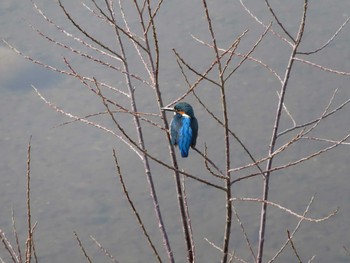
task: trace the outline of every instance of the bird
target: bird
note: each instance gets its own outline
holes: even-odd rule
[[[188,157],[189,149],[190,147],[194,147],[196,144],[198,132],[198,122],[194,114],[192,106],[186,102],[179,102],[172,108],[162,108],[162,110],[169,111],[174,111],[174,116],[171,122],[170,127],[171,144],[176,146],[177,145],[180,151],[182,157],[184,158]]]

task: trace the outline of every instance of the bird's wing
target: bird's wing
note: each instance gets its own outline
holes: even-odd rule
[[[191,119],[191,123],[192,135],[192,139],[191,146],[195,146],[196,144],[197,137],[198,133],[198,122],[196,118],[194,117],[192,118]]]
[[[170,128],[171,142],[173,145],[177,145],[178,139],[178,131],[180,130],[181,126],[181,122],[177,117],[176,119],[175,115],[170,124]]]
[[[191,143],[192,143],[193,133],[191,125],[191,121],[190,117],[182,117],[182,125],[180,131],[179,129],[178,139],[177,143],[181,153],[182,158],[183,157],[187,157]]]

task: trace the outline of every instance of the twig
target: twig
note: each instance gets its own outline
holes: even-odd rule
[[[18,263],[20,262],[18,257],[10,242],[7,238],[4,232],[0,229],[0,238],[2,242],[3,243],[6,250],[9,254],[11,258],[14,263]]]
[[[84,256],[89,263],[93,263],[92,262],[85,249],[83,246],[81,241],[76,232],[74,230],[74,233],[75,237],[78,242],[78,244],[84,255]]]
[[[214,243],[210,241],[206,238],[203,239],[209,243],[207,244],[209,244],[214,248],[223,253],[223,252],[222,248],[221,248]],[[234,253],[228,253],[228,255],[231,259],[233,258],[239,261],[240,262],[245,263],[249,263],[247,262],[242,259],[235,256],[235,251],[232,252]]]
[[[90,237],[95,243],[104,254],[108,257],[115,263],[119,263],[119,261],[117,261],[117,259],[105,248],[92,236],[90,234]]]
[[[273,16],[275,19],[277,23],[284,32],[290,39],[294,44],[295,42],[295,40],[286,29],[283,25],[278,18],[276,14],[272,8],[269,2],[267,1],[269,0],[265,0],[265,2],[270,12]]]
[[[238,52],[235,52],[233,53],[239,57],[245,58],[248,60],[250,60],[257,63],[265,68],[270,72],[282,83],[282,79],[281,78],[275,70],[274,70],[268,65],[260,60],[255,58],[251,56],[247,56],[247,54],[243,54]],[[192,38],[198,42],[202,44],[211,48],[213,48],[212,45],[209,44],[198,38],[193,35],[191,35]],[[233,52],[228,49],[226,50],[222,48],[219,48],[219,51],[224,52]]]
[[[130,147],[140,158],[141,159],[143,158],[141,154],[128,142],[121,136],[116,134],[116,133],[109,129],[96,123],[90,121],[80,117],[74,115],[70,113],[66,112],[59,108],[55,105],[49,101],[39,92],[36,87],[32,85],[32,87],[40,98],[51,108],[60,113],[68,117],[84,123],[92,126],[102,130],[115,136]]]
[[[196,262],[195,245],[193,233],[193,230],[191,221],[191,217],[189,213],[189,208],[187,200],[187,196],[186,187],[185,178],[182,174],[182,187],[184,198],[184,202],[186,210],[186,217],[187,215],[189,229],[191,242],[192,246],[193,256],[193,261],[191,262],[195,263]]]
[[[293,124],[293,128],[294,127],[296,126],[296,122],[292,115],[285,104],[284,102],[283,104],[283,108],[286,113],[291,120]],[[280,93],[279,95],[278,91],[276,91],[279,98],[280,100]]]
[[[207,147],[205,144],[205,152],[204,154],[199,150],[195,147],[193,147],[194,150],[203,157],[205,165],[208,171],[214,176],[222,179],[226,179],[226,177],[221,171],[215,164],[214,162],[210,160],[207,156]],[[215,174],[217,173],[212,172],[208,165],[209,162],[220,174]]]
[[[256,259],[255,254],[249,239],[242,222],[238,214],[238,213],[233,204],[232,205],[233,211],[236,217],[238,223],[239,223],[241,230],[243,234],[248,247],[253,258],[254,262],[256,262]]]
[[[332,149],[338,146],[343,144],[344,142],[345,141],[350,138],[350,134],[348,134],[340,140],[339,141],[335,141],[333,145],[324,148],[307,156],[304,157],[292,162],[279,166],[271,168],[262,172],[267,173],[271,173],[271,172],[287,168],[292,166],[297,165],[301,163],[311,159]],[[232,183],[234,183],[241,180],[256,176],[262,174],[260,173],[251,173],[253,174],[246,175],[238,178],[232,181]]]
[[[294,57],[294,60],[297,61],[313,66],[322,70],[325,71],[336,74],[341,75],[350,76],[350,72],[346,72],[333,69],[325,67],[320,65],[307,60],[296,57]]]
[[[287,133],[297,129],[306,127],[310,125],[312,125],[317,122],[319,122],[320,118],[320,117],[318,118],[313,120],[302,124],[296,125],[294,127],[288,128],[287,129],[283,131],[278,134],[278,137],[283,135]],[[321,116],[324,119],[332,115],[340,110],[348,104],[350,103],[350,98],[343,103],[337,107],[333,110]],[[335,91],[336,92],[337,88]]]
[[[246,6],[243,2],[243,0],[239,0],[242,6],[249,15],[258,23],[265,28],[268,28],[268,26],[266,25],[253,14]],[[276,32],[274,30],[270,29],[270,32],[274,35],[278,37],[280,39],[287,43],[291,46],[295,45],[294,44]]]
[[[325,217],[319,218],[314,218],[306,217],[302,215],[300,215],[287,208],[284,207],[276,203],[269,201],[261,199],[253,198],[233,198],[230,200],[235,201],[241,201],[258,202],[273,206],[278,208],[300,219],[304,219],[303,220],[316,223],[324,221],[335,215],[338,212],[339,208],[338,208]]]
[[[289,230],[287,230],[287,235],[290,243],[292,247],[292,249],[294,252],[299,261],[299,263],[303,263],[302,262],[298,253],[296,249],[293,241],[292,240]]]
[[[241,66],[255,50],[261,42],[263,39],[267,34],[272,25],[272,23],[270,23],[266,29],[256,42],[252,47],[243,57],[236,67],[226,76],[224,80],[226,81],[227,80],[236,72],[236,70],[240,68]]]
[[[78,37],[74,36],[74,35],[58,25],[45,14],[36,4],[33,0],[31,0],[32,3],[36,11],[50,24],[57,28],[58,32],[59,31],[68,37],[72,38],[73,39],[79,43],[87,47],[92,50],[100,53],[105,56],[107,56],[113,59],[120,60],[120,59],[118,56],[110,54],[106,52],[101,49],[97,48]]]
[[[21,249],[20,246],[18,232],[16,226],[14,211],[13,207],[12,210],[12,219],[13,231],[15,239],[15,241],[17,246],[18,258],[18,262],[23,262]]]
[[[113,148],[113,155],[115,163],[117,173],[125,195],[129,203],[129,204],[133,211],[137,219],[138,223],[142,230],[144,235],[146,238],[154,254],[159,262],[163,262],[162,261],[159,254],[154,245],[147,231],[139,213],[138,212],[128,192],[124,181],[116,154],[116,152]]]
[[[308,55],[310,55],[316,53],[320,51],[329,45],[341,31],[346,25],[349,22],[350,18],[349,16],[346,20],[339,28],[335,33],[325,44],[318,48],[313,51],[305,52],[298,51],[297,54]]]
[[[62,3],[61,0],[58,0],[59,5],[66,16],[71,23],[83,34],[92,41],[98,45],[116,56],[120,59],[122,60],[122,59],[119,54],[111,49],[107,46],[102,43],[92,36],[81,27],[71,16],[65,8]]]
[[[31,262],[32,252],[32,242],[33,236],[31,218],[30,194],[30,175],[31,169],[30,171],[31,153],[31,140],[32,136],[30,136],[27,152],[27,184],[26,188],[27,192],[26,194],[27,206],[27,228],[28,234],[26,242],[25,259],[25,263],[29,263]]]
[[[310,263],[315,259],[316,255],[313,255],[309,261],[307,262]]]
[[[289,239],[287,239],[287,240],[283,245],[277,252],[273,257],[272,259],[267,262],[270,263],[274,262],[276,258],[280,255],[285,248],[289,242]],[[296,226],[293,231],[291,235],[292,238],[300,227],[301,225],[301,224],[304,220],[305,219],[301,218]],[[314,196],[312,196],[309,203],[308,204],[302,216],[305,217],[308,212],[311,205],[314,199]]]

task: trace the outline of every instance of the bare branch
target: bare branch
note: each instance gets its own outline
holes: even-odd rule
[[[265,0],[265,2],[270,12],[276,21],[277,23],[284,32],[290,39],[294,44],[295,42],[295,40],[282,24],[278,18],[276,14],[272,8],[268,0]]]
[[[289,241],[295,254],[299,261],[299,263],[303,263],[302,262],[298,253],[296,249],[293,241],[292,240],[289,230],[287,230],[287,233]]]
[[[90,234],[90,237],[95,243],[104,254],[108,257],[115,263],[119,263],[119,261],[117,261],[117,259],[106,249],[92,236]]]
[[[338,146],[343,144],[349,137],[350,139],[350,134],[348,134],[339,141],[335,141],[331,146],[327,147],[324,148],[307,156],[304,157],[292,162],[287,163],[287,164],[271,168],[263,172],[266,173],[270,173],[279,170],[291,167],[292,166],[297,165],[301,163],[311,159],[328,151]],[[262,174],[260,173],[251,173],[253,174],[246,175],[238,178],[232,181],[232,184],[236,182],[256,176]]]
[[[324,119],[332,115],[342,109],[348,104],[350,103],[350,99],[348,99],[333,110],[328,112],[329,113],[324,114],[320,117],[311,121],[307,122],[303,124],[296,125],[283,131],[278,134],[278,137],[283,135],[287,133],[300,128],[304,128],[308,126],[312,125],[318,122],[319,122],[321,117]],[[337,90],[337,88],[332,96],[334,97]]]
[[[286,113],[291,120],[293,124],[293,128],[294,127],[296,126],[296,122],[292,115],[285,104],[284,102],[283,104],[283,108]],[[279,98],[280,99],[281,99],[280,94],[279,95],[278,91],[276,91]]]
[[[261,42],[268,32],[268,31],[271,27],[272,23],[269,24],[269,25],[263,33],[259,38],[257,41],[249,51],[244,55],[242,59],[234,69],[225,77],[225,81],[231,77],[236,71],[248,58],[254,51],[256,48]]]
[[[26,188],[27,194],[26,192],[27,220],[27,232],[28,230],[27,236],[28,234],[27,239],[25,245],[26,245],[25,256],[25,261],[26,263],[30,263],[31,262],[33,243],[33,237],[31,217],[31,212],[30,191],[30,176],[31,168],[30,170],[31,158],[31,135],[30,137],[27,150],[27,183]]]
[[[31,0],[32,3],[37,12],[50,24],[57,28],[58,32],[59,31],[68,37],[72,38],[73,39],[79,43],[89,48],[94,51],[101,53],[101,54],[117,60],[121,61],[120,56],[118,55],[113,55],[109,53],[104,51],[101,49],[97,48],[81,39],[82,38],[77,37],[70,33],[65,29],[61,27],[58,25],[47,16],[33,1],[34,0]]]
[[[32,85],[32,87],[40,98],[51,108],[60,113],[68,117],[100,129],[115,136],[121,140],[123,142],[139,156],[142,161],[143,156],[129,143],[121,136],[116,134],[116,133],[109,129],[96,123],[90,121],[81,117],[76,116],[70,113],[64,111],[49,101]]]
[[[16,226],[14,211],[14,209],[12,209],[12,220],[13,232],[15,239],[17,248],[18,256],[18,262],[23,262],[21,249],[20,246],[18,232]]]
[[[243,234],[248,247],[253,258],[254,262],[256,262],[256,259],[254,251],[250,241],[248,237],[248,235],[239,216],[238,213],[233,204],[232,205],[233,211],[236,217],[236,219],[240,226],[241,230]]]
[[[196,259],[195,248],[195,243],[193,234],[193,230],[191,221],[191,217],[189,213],[189,208],[187,200],[186,185],[185,180],[185,176],[182,175],[182,187],[184,199],[184,203],[186,210],[186,216],[188,220],[189,231],[192,248],[193,254],[193,261],[191,262],[195,263]]]
[[[63,5],[61,0],[58,0],[58,2],[62,10],[70,22],[83,34],[92,41],[98,45],[116,56],[120,59],[122,59],[119,54],[108,47],[92,36],[83,29],[71,16],[68,12]]]
[[[187,68],[200,77],[201,80],[204,79],[219,87],[220,87],[220,84],[217,82],[211,79],[206,76],[213,67],[213,66],[217,64],[217,60],[214,61],[211,65],[205,72],[206,73],[202,74],[197,71],[186,62],[185,61],[177,52],[174,48],[173,50],[174,52],[177,57]],[[193,91],[193,88],[189,89],[191,90],[192,89]],[[187,92],[186,94],[188,94]]]
[[[275,70],[274,70],[268,65],[260,60],[255,58],[251,56],[247,56],[247,54],[243,54],[238,52],[234,52],[234,54],[245,59],[252,61],[262,66],[268,70],[270,72],[282,83],[282,79],[281,78]],[[211,45],[196,37],[192,35],[191,35],[193,39],[202,44],[211,48],[213,48],[212,45]],[[229,49],[218,48],[222,52],[231,52],[231,50]]]
[[[15,251],[12,246],[10,242],[3,231],[0,228],[0,238],[2,243],[3,243],[6,250],[10,256],[11,258],[14,263],[19,263],[19,257],[17,256]]]
[[[152,241],[149,234],[148,233],[142,220],[140,215],[137,210],[127,190],[119,164],[116,154],[116,152],[113,148],[113,155],[115,163],[117,173],[125,195],[128,201],[131,208],[132,208],[133,212],[137,219],[138,223],[141,228],[143,233],[147,240],[155,256],[159,262],[163,262],[162,261],[159,254]]]
[[[239,0],[242,6],[249,15],[258,23],[265,28],[268,28],[268,26],[266,25],[253,14],[250,9],[249,10],[243,2],[243,0]],[[295,45],[294,44],[273,30],[271,28],[269,31],[274,35],[278,37],[280,39],[287,43],[291,46]]]
[[[303,220],[316,223],[324,221],[335,215],[338,211],[338,208],[329,214],[325,217],[317,218],[312,218],[303,216],[296,213],[291,210],[276,203],[270,201],[254,198],[233,198],[230,200],[235,201],[243,201],[254,202],[265,203],[268,205],[270,205],[278,208],[300,219],[304,219]]]
[[[83,246],[81,241],[76,232],[74,230],[74,235],[76,239],[78,242],[78,244],[83,253],[86,260],[90,263],[92,263],[92,262],[85,249]]]
[[[210,241],[206,238],[203,239],[209,243],[207,244],[209,244],[214,248],[221,252],[223,252],[223,250],[218,246],[214,243]],[[242,259],[235,256],[235,253],[228,253],[228,256],[231,258],[233,258],[239,261],[240,262],[245,263],[249,263],[247,262]]]
[[[205,164],[205,165],[207,169],[213,176],[223,179],[227,179],[227,178],[221,170],[216,166],[214,162],[210,160],[207,156],[207,147],[205,144],[205,152],[204,154],[199,150],[195,147],[193,147],[194,150],[203,157]],[[209,162],[220,174],[217,174],[211,171],[208,165]]]
[[[341,75],[350,76],[350,72],[346,72],[333,69],[329,68],[323,66],[312,62],[307,60],[295,57],[294,56],[294,60],[297,61],[313,66],[322,70],[325,71],[339,75]]]
[[[287,240],[283,245],[273,257],[272,259],[267,262],[270,263],[274,262],[276,258],[280,255],[285,248],[289,242],[289,239],[287,239]],[[300,228],[301,224],[304,220],[305,219],[301,218],[296,226],[290,236],[292,238],[298,230]],[[302,216],[305,217],[308,212],[311,205],[314,199],[314,196],[312,196],[309,203],[308,204]]]
[[[335,33],[325,44],[313,51],[306,52],[298,51],[297,54],[308,55],[310,55],[318,52],[327,47],[335,38],[341,31],[346,25],[349,22],[350,18],[349,16],[346,20]]]

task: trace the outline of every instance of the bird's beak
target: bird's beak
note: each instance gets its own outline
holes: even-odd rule
[[[165,107],[160,109],[163,111],[170,111],[175,112],[175,109],[173,108]]]

